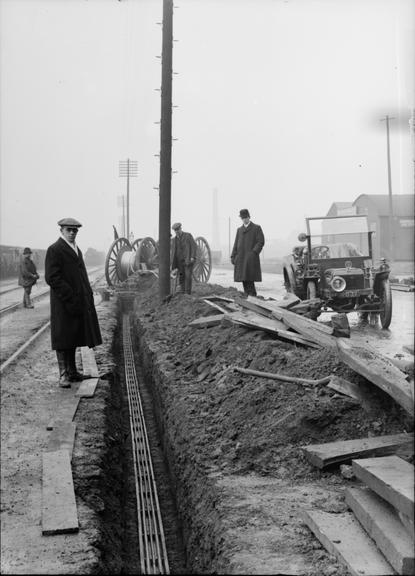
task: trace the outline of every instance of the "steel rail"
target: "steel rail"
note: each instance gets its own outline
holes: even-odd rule
[[[4,369],[8,367],[21,353],[32,344],[34,340],[38,338],[50,325],[50,321],[49,321],[43,326],[35,333],[22,345],[4,362],[0,366],[0,373],[2,373]]]
[[[136,493],[139,542],[139,551],[142,574],[170,574],[162,521],[153,469],[149,444],[135,367],[130,330],[130,323],[128,314],[123,314],[123,339],[125,375],[130,416],[130,423],[134,464]]]

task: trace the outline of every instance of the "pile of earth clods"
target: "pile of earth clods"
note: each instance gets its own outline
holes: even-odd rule
[[[196,284],[192,295],[177,294],[160,303],[157,281],[154,277],[140,277],[134,308],[135,329],[138,349],[148,378],[152,380],[167,455],[181,510],[189,554],[194,556],[192,568],[199,573],[217,572],[236,573],[274,573],[279,560],[303,567],[306,574],[341,574],[343,570],[334,558],[325,553],[301,521],[298,506],[311,505],[335,512],[345,511],[343,493],[345,480],[336,469],[322,472],[307,462],[300,447],[305,445],[411,431],[412,422],[392,399],[346,366],[329,350],[308,348],[279,340],[265,331],[248,329],[228,322],[206,328],[189,327],[191,320],[216,313],[202,298],[215,295],[231,298],[241,294],[234,289],[208,284]],[[338,394],[324,385],[307,385],[281,381],[243,374],[233,370],[233,366],[315,380],[334,374],[369,388],[370,400],[363,405],[352,398]],[[241,521],[241,503],[236,496],[240,492],[242,501],[252,489],[256,496],[267,489],[268,504],[255,503],[254,513],[245,502],[244,517]],[[270,498],[278,498],[272,523],[264,518],[271,509]],[[255,542],[246,549],[243,543],[247,529]],[[277,485],[279,495],[269,496]],[[267,537],[255,539],[258,530]],[[291,546],[291,551],[282,553],[283,546]],[[270,533],[275,540],[268,543]],[[237,499],[232,506],[228,502]]]

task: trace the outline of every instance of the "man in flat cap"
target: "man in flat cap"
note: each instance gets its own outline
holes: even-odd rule
[[[182,224],[177,222],[172,225],[172,228],[175,233],[175,236],[172,241],[172,271],[179,274],[179,282],[181,290],[184,293],[191,294],[192,288],[192,281],[193,269],[196,259],[196,243],[191,233],[182,231]]]
[[[22,286],[24,291],[23,302],[23,306],[26,308],[34,308],[30,297],[32,288],[36,283],[39,278],[35,264],[31,258],[32,252],[29,247],[25,247],[19,263],[19,270],[18,285]]]
[[[101,335],[94,303],[93,296],[82,254],[76,243],[76,237],[82,224],[73,218],[64,218],[58,222],[62,236],[47,249],[45,260],[45,280],[50,286],[51,328],[51,337],[52,349],[56,351],[60,373],[59,386],[66,388],[70,387],[72,382],[80,381],[84,377],[77,371],[75,359],[76,347],[88,346],[92,348],[102,343]]]
[[[231,261],[234,266],[234,282],[242,282],[245,296],[251,295],[256,296],[257,294],[255,286],[255,282],[262,282],[262,276],[259,255],[264,245],[264,235],[261,226],[253,223],[250,219],[250,212],[246,209],[241,209],[239,215],[242,221],[242,226],[237,229],[236,237],[231,255]]]

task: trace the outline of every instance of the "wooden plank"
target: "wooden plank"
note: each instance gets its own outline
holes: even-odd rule
[[[241,307],[252,311],[262,316],[264,316],[270,318],[272,317],[272,312],[269,310],[263,307],[259,306],[255,303],[247,300],[248,299],[238,298],[239,297],[235,298],[235,303],[239,305]]]
[[[246,310],[244,313],[240,312],[224,313],[224,319],[253,329],[260,329],[273,334],[285,340],[316,348],[320,347],[317,344],[303,337],[302,336],[286,330],[281,330],[276,323],[276,319],[269,319],[264,317],[260,317],[256,314],[252,313],[250,316]]]
[[[373,390],[375,390],[371,384],[364,382],[358,384],[349,381],[343,378],[333,374],[327,387],[357,400],[364,406],[370,405],[373,401],[374,394]]]
[[[413,574],[415,569],[414,554],[414,542],[405,528],[394,508],[369,488],[347,488],[345,495],[346,502],[368,534],[376,543],[382,553],[397,572],[402,575]]]
[[[352,513],[331,514],[320,511],[303,511],[302,516],[305,522],[329,553],[335,555],[349,570],[355,576],[385,576],[395,574],[394,570],[377,548],[375,544],[362,528]]]
[[[48,430],[53,430],[56,423],[62,420],[70,421],[74,419],[76,414],[77,409],[79,405],[80,398],[75,396],[71,396],[71,398],[67,400],[59,407],[49,423],[46,428]]]
[[[336,463],[343,463],[361,457],[377,456],[395,454],[397,450],[405,449],[413,453],[414,447],[414,433],[410,434],[400,434],[375,437],[332,442],[320,444],[309,445],[301,447],[307,458],[312,464],[321,469]]]
[[[78,532],[79,528],[76,504],[69,453],[67,450],[58,450],[53,452],[44,452],[42,456],[43,469],[42,472],[42,535],[48,535]]]
[[[216,300],[223,301],[227,303],[231,303],[235,301],[231,298],[226,297],[219,295],[212,295],[210,296],[205,296],[202,298],[200,299],[205,300]]]
[[[414,514],[414,466],[396,455],[375,458],[371,458],[352,460],[352,467],[356,476],[383,498],[404,514],[412,518]]]
[[[340,359],[354,370],[362,375],[389,395],[410,414],[414,415],[413,390],[413,384],[408,383],[404,374],[386,358],[368,345],[354,344],[349,340],[342,338],[337,338],[337,349]]]
[[[96,363],[94,350],[88,347],[81,347],[81,352],[83,368],[83,372],[85,375],[87,374],[94,378],[99,376],[98,368]]]
[[[226,313],[228,310],[222,306],[221,306],[218,304],[207,299],[203,299],[204,302],[210,306],[223,313]]]
[[[56,420],[54,423],[53,430],[49,436],[46,452],[53,452],[59,450],[67,450],[72,458],[73,449],[75,437],[76,425],[74,422],[65,420]]]
[[[93,397],[95,393],[96,387],[99,381],[99,378],[90,378],[92,379],[85,380],[81,383],[75,395],[75,396],[82,397]]]
[[[273,310],[273,316],[282,320],[287,327],[292,329],[308,339],[313,341],[323,347],[335,350],[337,350],[336,341],[335,337],[330,335],[333,329],[318,322],[305,317],[301,316],[289,311],[277,311]]]
[[[201,328],[213,326],[217,325],[221,323],[223,318],[223,314],[214,314],[216,315],[212,315],[198,318],[190,322],[188,325],[192,327]]]
[[[266,300],[253,296],[248,296],[247,300],[260,306],[271,311],[276,309],[286,309],[291,307],[300,302],[300,299],[293,295],[291,295],[285,299],[279,300],[272,300],[270,299]]]

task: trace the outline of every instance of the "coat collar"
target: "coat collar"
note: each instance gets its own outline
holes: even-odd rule
[[[66,253],[72,255],[72,257],[78,260],[79,258],[80,252],[78,247],[78,256],[75,252],[61,236],[58,240],[58,243],[61,249],[62,248],[65,252]]]

